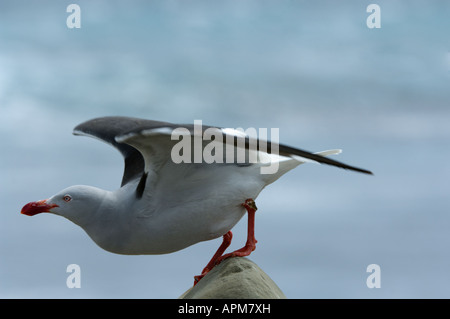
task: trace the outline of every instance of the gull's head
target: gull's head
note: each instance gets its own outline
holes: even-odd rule
[[[33,216],[42,213],[51,213],[62,216],[79,225],[87,221],[97,211],[103,200],[106,192],[100,189],[90,186],[78,185],[76,186],[72,186],[61,191],[48,199],[27,203],[22,209],[20,213],[29,216]]]

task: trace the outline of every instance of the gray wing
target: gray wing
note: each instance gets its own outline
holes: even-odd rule
[[[103,117],[90,120],[80,124],[74,128],[73,134],[75,135],[90,136],[101,140],[113,146],[120,151],[124,158],[125,164],[124,172],[121,185],[122,186],[135,179],[141,177],[144,171],[145,162],[141,153],[135,148],[127,144],[117,142],[115,137],[131,131],[140,131],[144,129],[161,127],[171,125],[170,123],[128,117],[115,116],[111,117]]]
[[[172,132],[176,129],[182,128],[193,137],[200,138],[207,129],[214,129],[218,134],[222,134],[224,143],[230,143],[237,147],[244,147],[248,150],[257,145],[259,150],[260,141],[241,134],[234,134],[233,130],[210,126],[202,125],[202,129],[199,133],[193,124],[179,125],[165,122],[126,117],[114,116],[116,117],[103,117],[90,120],[79,125],[74,130],[74,134],[95,137],[117,148],[123,155],[125,162],[125,167],[122,182],[122,186],[135,179],[141,179],[137,192],[142,194],[147,174],[150,170],[157,171],[170,158],[172,147],[178,142],[171,139]],[[341,162],[307,151],[280,144],[276,144],[269,141],[264,141],[264,150],[268,153],[275,153],[282,156],[292,157],[297,156],[333,166],[368,174],[372,174],[370,171],[345,164]],[[276,148],[272,149],[275,144]]]
[[[197,130],[193,124],[187,124],[181,125],[161,122],[157,125],[153,124],[147,127],[144,126],[138,127],[120,136],[115,137],[117,141],[131,145],[140,150],[144,157],[145,166],[150,166],[152,155],[155,156],[155,150],[161,151],[170,154],[171,148],[176,142],[171,140],[170,136],[175,129],[185,129],[188,134],[193,137],[201,138],[207,129],[211,129],[215,130],[217,134],[221,134],[223,143],[231,144],[235,147],[243,147],[247,150],[258,150],[262,149],[263,151],[270,154],[274,153],[286,157],[294,157],[296,156],[314,161],[320,163],[358,172],[372,175],[371,171],[342,163],[324,156],[300,149],[268,141],[264,141],[251,137],[240,131],[211,126],[203,125],[201,131]],[[151,151],[146,153],[149,143],[154,146]],[[155,139],[160,139],[162,143],[157,143]],[[205,144],[210,141],[204,141]],[[261,149],[260,145],[264,145]],[[153,121],[148,121],[154,123]]]

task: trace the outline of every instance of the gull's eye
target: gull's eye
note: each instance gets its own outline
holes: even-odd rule
[[[65,195],[63,198],[64,201],[66,202],[70,202],[72,199],[73,198],[69,195]]]

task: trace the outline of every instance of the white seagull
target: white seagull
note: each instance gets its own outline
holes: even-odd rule
[[[222,244],[199,276],[195,276],[194,284],[226,257],[247,256],[255,249],[254,224],[256,208],[254,201],[263,189],[288,171],[305,162],[312,161],[368,174],[373,173],[324,157],[325,155],[338,154],[341,150],[335,150],[313,153],[266,141],[265,148],[252,149],[253,141],[262,145],[263,141],[248,136],[239,131],[204,125],[199,133],[194,125],[177,125],[169,123],[128,117],[100,117],[80,124],[74,130],[74,134],[94,137],[112,145],[123,154],[125,166],[121,187],[113,192],[90,186],[80,185],[68,187],[48,199],[28,203],[22,208],[21,213],[30,216],[45,212],[62,216],[80,226],[98,246],[112,253],[129,255],[146,254],[164,254],[177,251],[202,241],[210,240],[223,236]],[[220,144],[224,149],[237,151],[245,149],[246,161],[221,162],[189,161],[181,162],[173,160],[173,151],[179,140],[172,137],[176,129],[184,133],[178,137],[189,138],[194,142],[199,141],[203,149],[211,140],[206,141],[203,135],[208,128],[224,138],[215,140],[216,151]],[[247,211],[248,215],[248,237],[244,247],[231,253],[223,254],[230,244],[232,236],[231,230]],[[279,169],[270,174],[262,174],[260,169],[275,163]],[[257,161],[248,161],[249,156],[252,152],[257,154]]]

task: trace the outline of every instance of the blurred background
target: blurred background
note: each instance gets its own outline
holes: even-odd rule
[[[0,202],[0,298],[176,298],[193,285],[193,276],[199,274],[219,245],[220,239],[198,244],[170,255],[144,256],[122,256],[109,253],[96,246],[81,228],[58,216],[43,214],[31,218],[18,213],[26,202],[47,198],[69,185],[84,184],[111,190],[119,187],[123,168],[122,156],[112,147],[91,138],[71,136],[73,127],[86,120],[104,115],[123,115],[180,123],[191,123],[198,118],[205,124],[234,128],[279,128],[281,143],[312,151],[343,148],[337,160],[374,171],[374,177],[321,165],[302,165],[265,189],[257,199],[256,237],[259,245],[250,257],[279,285],[288,298],[450,298],[450,201],[449,197],[450,79],[450,3],[445,1],[375,1],[381,7],[381,28],[368,29],[366,8],[372,1],[268,1],[262,0],[190,1],[42,1],[4,0],[0,2]],[[81,29],[68,29],[66,7],[73,2],[81,7]],[[81,288],[67,289],[67,265],[75,263],[81,267]],[[368,289],[366,267],[372,263],[381,266],[381,288]],[[240,248],[246,240],[246,217],[235,228],[232,249]]]

